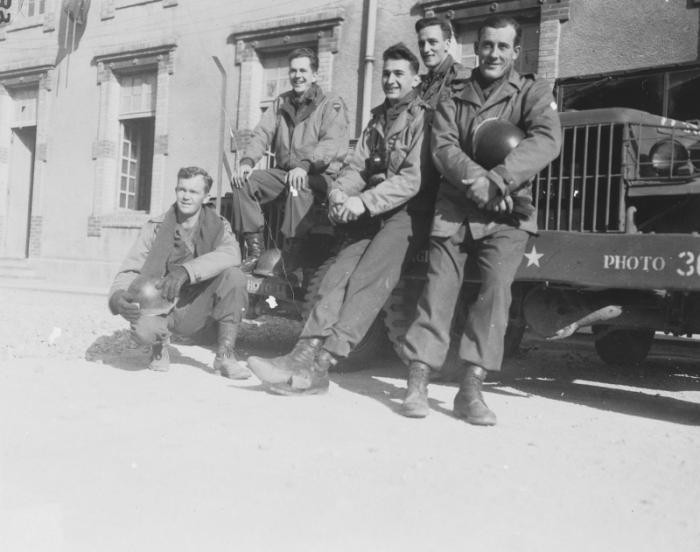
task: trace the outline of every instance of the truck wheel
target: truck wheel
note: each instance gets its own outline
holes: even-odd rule
[[[381,310],[364,337],[356,346],[347,359],[337,365],[336,371],[357,371],[369,367],[367,363],[379,357],[383,357],[388,347],[387,331],[384,321],[384,314]],[[306,319],[319,298],[319,292],[321,281],[337,257],[333,256],[320,265],[309,280],[302,311],[303,318]]]
[[[655,333],[653,329],[630,329],[608,330],[608,326],[593,326],[593,332],[595,336],[595,348],[600,358],[607,364],[625,366],[635,366],[644,361],[651,347]]]

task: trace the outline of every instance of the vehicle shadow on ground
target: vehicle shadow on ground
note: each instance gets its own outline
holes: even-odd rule
[[[700,425],[700,403],[651,393],[655,391],[664,392],[700,392],[700,366],[696,360],[697,352],[696,348],[665,343],[655,343],[651,353],[645,361],[637,366],[622,367],[605,364],[596,355],[592,342],[578,340],[574,345],[563,343],[535,343],[522,348],[518,354],[504,362],[504,377],[500,384],[527,393],[553,399],[635,416],[688,425]]]
[[[505,360],[503,366],[503,373],[509,378],[532,377],[542,377],[566,381],[581,379],[614,385],[623,385],[645,389],[674,392],[679,391],[700,391],[700,364],[696,359],[700,357],[700,349],[655,343],[649,356],[644,362],[635,366],[617,366],[609,365],[600,360],[594,350],[592,343],[581,340],[572,345],[564,342],[546,343],[533,343],[521,348],[517,354]]]
[[[509,385],[514,388],[529,394],[536,395],[547,398],[635,416],[687,425],[700,425],[700,404],[675,398],[649,394],[644,392],[621,389],[613,389],[588,382],[572,382],[557,380],[525,378],[513,381]]]
[[[569,367],[558,371],[531,367],[519,370],[517,377],[507,377],[500,381],[487,382],[483,389],[487,402],[489,394],[507,395],[512,397],[527,398],[532,395],[634,416],[687,425],[700,425],[700,403],[664,396],[650,394],[648,390],[700,390],[700,376],[693,374],[692,367],[682,368],[651,364],[653,375],[615,371],[607,367],[599,369]],[[340,387],[351,392],[377,400],[393,412],[400,415],[400,406],[406,391],[406,373],[404,367],[392,365],[388,367],[368,366],[369,370],[332,374],[331,379]],[[453,417],[451,403],[429,398],[430,409]],[[459,374],[453,382],[437,381],[430,385],[452,386],[457,391]],[[628,389],[610,388],[605,385],[623,386]],[[395,384],[387,379],[398,379]]]

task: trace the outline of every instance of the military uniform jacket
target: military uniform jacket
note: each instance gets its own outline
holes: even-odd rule
[[[339,167],[348,151],[348,119],[346,105],[339,96],[327,95],[315,84],[302,97],[300,108],[296,109],[292,103],[293,91],[286,92],[277,97],[270,108],[264,113],[241,157],[241,161],[253,165],[259,161],[267,150],[271,150],[275,157],[275,163],[277,167],[287,171],[300,166],[310,174],[323,174],[333,162]]]
[[[372,110],[370,120],[353,152],[348,156],[339,176],[329,187],[329,193],[336,188],[351,196],[359,195],[371,216],[376,216],[402,206],[417,194],[421,187],[421,151],[423,143],[425,118],[426,111],[431,108],[419,98],[414,90],[392,107],[385,102]],[[366,161],[373,151],[381,150],[385,160],[385,179],[375,186],[368,187],[370,175],[366,169]]]
[[[450,91],[453,81],[466,81],[470,76],[470,71],[454,59],[448,54],[439,65],[432,71],[421,76],[421,83],[418,88],[418,95],[435,110],[439,99],[441,95]]]
[[[213,250],[200,256],[196,256],[182,264],[188,274],[191,283],[197,283],[217,276],[226,269],[233,266],[239,266],[241,261],[239,245],[228,222],[221,216],[224,230],[219,239],[215,244]],[[109,297],[117,290],[126,290],[134,279],[139,275],[155,241],[159,226],[163,223],[166,213],[150,218],[141,229],[137,238],[120,267],[111,287]],[[192,243],[187,243],[188,247],[193,250]]]
[[[475,240],[495,231],[503,224],[514,225],[533,233],[537,231],[536,212],[526,219],[517,219],[513,216],[501,217],[482,209],[466,197],[466,185],[462,183],[462,179],[473,179],[485,175],[498,184],[505,194],[522,196],[532,203],[531,179],[560,153],[561,129],[555,102],[549,84],[533,75],[521,75],[513,70],[500,86],[483,103],[471,77],[460,90],[453,85],[452,93],[439,103],[433,119],[431,145],[433,159],[442,176],[436,204],[432,235],[445,237],[452,236],[463,223],[467,222]],[[474,127],[486,119],[495,117],[508,120],[522,129],[526,136],[501,164],[488,172],[473,160],[471,137]]]
[[[452,88],[453,83],[463,86],[470,76],[470,72],[448,54],[438,66],[428,73],[421,76],[421,83],[416,89],[421,99],[430,105],[431,109],[426,112],[426,122],[425,129],[426,135],[424,139],[421,162],[422,170],[422,187],[417,197],[411,202],[413,210],[428,213],[433,213],[440,180],[440,174],[432,160],[430,139],[429,135],[431,131],[433,114],[441,96],[449,93]]]

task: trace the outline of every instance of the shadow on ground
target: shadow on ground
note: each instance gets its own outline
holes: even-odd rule
[[[150,346],[145,346],[136,342],[130,329],[122,329],[114,332],[110,335],[98,337],[87,349],[85,353],[85,359],[89,361],[104,364],[124,371],[138,371],[147,369],[150,359]],[[213,373],[213,369],[211,365],[184,354],[178,349],[176,345],[192,345],[189,340],[173,337],[173,345],[169,346],[168,351],[171,363],[189,366]]]

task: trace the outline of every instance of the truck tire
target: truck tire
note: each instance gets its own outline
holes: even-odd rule
[[[364,337],[356,346],[350,354],[349,357],[336,365],[336,371],[358,371],[370,367],[367,362],[385,357],[388,345],[386,326],[384,322],[384,312],[381,310]],[[303,305],[302,315],[305,321],[314,305],[319,299],[319,291],[321,282],[336,258],[335,256],[331,256],[317,268],[309,280]]]
[[[608,330],[608,326],[601,325],[592,327],[595,337],[595,349],[601,360],[608,364],[629,367],[638,365],[644,361],[651,347],[655,333],[653,329],[626,329]]]

